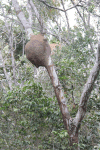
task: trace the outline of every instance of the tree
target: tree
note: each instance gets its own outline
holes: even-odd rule
[[[91,93],[92,89],[93,91],[93,86],[98,76],[100,68],[100,41],[98,42],[98,46],[95,64],[84,87],[84,89],[81,95],[80,101],[78,109],[78,112],[77,112],[75,117],[73,119],[70,115],[68,108],[66,104],[66,98],[64,97],[64,93],[62,89],[62,87],[57,76],[55,69],[52,62],[51,57],[49,57],[48,61],[48,65],[47,70],[52,82],[55,92],[60,108],[62,115],[65,127],[67,130],[69,135],[70,147],[73,149],[78,149],[78,132],[80,128],[81,123],[85,115],[86,111],[87,102]],[[94,16],[95,14],[93,5],[90,0],[88,6],[86,2],[80,2],[74,3],[74,1],[71,1],[72,5],[73,4],[69,9],[65,9],[63,0],[61,0],[61,3],[63,7],[63,9],[59,9],[57,6],[59,5],[54,2],[56,1],[51,2],[47,2],[43,1],[40,0],[42,6],[55,10],[53,14],[58,13],[58,15],[59,15],[58,11],[62,11],[65,13],[67,28],[68,34],[63,36],[57,36],[57,33],[51,32],[51,34],[55,36],[58,40],[66,42],[68,45],[72,42],[71,35],[71,31],[68,20],[67,11],[70,9],[75,8],[83,22],[84,28],[85,31],[88,37],[88,42],[90,46],[92,51],[94,51],[90,36],[88,34],[90,29],[91,29],[89,24],[90,22],[90,14],[91,12]],[[21,10],[16,0],[12,0],[12,2],[18,17],[21,23],[25,29],[26,34],[30,37],[30,34],[33,34],[31,22],[28,22],[24,14]],[[45,18],[42,19],[43,16],[40,16],[40,12],[39,11],[33,2],[33,1],[30,0],[28,4],[29,4],[30,7],[34,12],[38,21],[41,33],[42,32],[46,31],[44,32],[48,33],[48,31],[45,26],[45,22],[46,22]],[[55,21],[57,24],[58,31],[62,30],[57,21]],[[82,39],[82,35],[80,35],[78,40],[81,44]],[[78,10],[82,7],[83,7],[82,13]],[[84,16],[84,12],[85,12],[86,18],[82,17]],[[13,74],[15,74],[14,69],[13,70]],[[12,66],[14,62],[15,61],[13,61],[12,62]],[[88,21],[86,22],[85,20],[87,19]],[[12,61],[13,60],[13,57],[12,57]],[[13,54],[12,52],[12,56],[13,56]],[[3,67],[4,69],[4,64]],[[73,144],[75,143],[76,145]]]

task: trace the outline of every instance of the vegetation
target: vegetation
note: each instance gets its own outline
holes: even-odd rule
[[[24,48],[28,40],[25,27],[22,26],[22,22],[15,16],[20,15],[15,13],[13,4],[13,0],[6,3],[2,0],[0,3],[0,70],[0,150],[12,150],[14,149],[19,150],[23,149],[28,150],[72,150],[69,140],[69,134],[64,125],[61,112],[49,77],[45,68],[41,67],[37,70],[26,58]],[[96,58],[97,47],[100,22],[99,1],[85,1],[71,0],[67,1],[63,0],[59,1],[49,0],[45,1],[39,0],[33,0],[33,2],[41,19],[36,16],[35,8],[34,11],[26,1],[22,1],[25,3],[19,3],[22,12],[29,23],[34,34],[38,34],[41,30],[45,30],[48,40],[52,43],[61,43],[61,47],[56,47],[52,56],[53,62],[55,66],[57,74],[64,91],[64,95],[66,99],[68,109],[73,120],[77,113],[81,95],[85,84],[90,73],[91,69],[94,65]],[[100,79],[100,75],[98,75],[93,87],[93,89],[87,103],[86,112],[85,116],[81,123],[81,127],[79,131],[79,144],[80,150],[100,150]],[[69,18],[71,13],[75,14],[75,23],[72,24]],[[41,25],[40,20],[42,19],[43,29]]]

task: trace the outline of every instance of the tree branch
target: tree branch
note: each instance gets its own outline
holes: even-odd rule
[[[67,11],[66,13],[65,8],[63,0],[61,0],[61,3],[63,7],[63,11],[64,10],[67,23],[68,31],[69,33],[69,28],[70,28],[69,24],[69,20],[67,15]]]
[[[82,93],[79,105],[79,107],[78,111],[74,120],[76,127],[77,129],[81,121],[84,117],[86,112],[86,108],[87,102],[88,100],[94,85],[95,81],[96,80],[98,75],[99,75],[100,69],[100,41],[99,39],[98,46],[96,57],[96,61],[94,66],[93,67],[88,79],[86,84],[85,85],[84,90],[83,88],[83,93]]]
[[[74,6],[79,6],[81,5],[77,4],[76,5],[64,10],[65,9],[60,9],[60,8],[49,5],[45,0],[37,0],[41,2],[51,9],[55,9],[60,11],[65,12],[74,8],[76,7]]]
[[[11,54],[12,65],[13,77],[15,85],[17,85],[16,81],[16,77],[15,64],[14,54],[13,47],[13,33],[11,32],[12,30],[12,25],[10,26],[9,37],[9,47]]]
[[[33,32],[31,28],[31,26],[27,20],[26,19],[23,13],[20,8],[18,3],[17,0],[12,0],[12,3],[15,9],[17,16],[25,29],[26,32],[29,38],[30,38],[30,36]]]
[[[46,32],[44,30],[43,20],[41,18],[39,13],[32,0],[28,0],[28,2],[34,11],[37,18],[41,27],[41,33],[42,33]]]
[[[69,127],[69,121],[71,118],[70,119],[70,114],[67,107],[66,102],[66,100],[64,96],[64,92],[63,91],[60,83],[58,78],[53,64],[51,58],[51,56],[49,56],[47,70],[51,80],[52,84],[54,88],[55,94],[57,98],[58,102],[62,115],[65,126],[68,131]]]
[[[83,18],[78,8],[77,9],[77,5],[76,7],[75,4],[73,0],[71,0],[72,3],[75,7],[78,13],[84,24],[85,30],[87,31],[88,24],[87,26],[84,18]],[[93,47],[91,42],[89,41],[90,46],[92,51],[93,51]]]
[[[12,83],[10,79],[10,77],[7,72],[6,69],[5,65],[1,51],[0,49],[0,58],[2,62],[2,65],[3,69],[7,82],[10,89],[11,91],[12,89]]]

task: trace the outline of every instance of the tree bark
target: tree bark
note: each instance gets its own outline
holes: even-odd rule
[[[68,130],[68,126],[70,118],[70,115],[66,104],[66,100],[64,96],[64,92],[63,91],[60,83],[58,78],[53,64],[51,59],[51,55],[48,60],[48,64],[47,68],[46,68],[50,77],[52,84],[54,88],[55,94],[57,98],[58,102],[62,115],[64,124],[66,129]]]
[[[24,13],[22,12],[18,3],[17,0],[12,0],[12,3],[16,12],[17,16],[19,19],[25,30],[26,34],[30,40],[30,36],[33,32],[31,28],[31,24],[29,23],[25,17]]]
[[[75,135],[72,134],[71,136],[70,134],[69,143],[71,150],[78,150],[78,131]]]

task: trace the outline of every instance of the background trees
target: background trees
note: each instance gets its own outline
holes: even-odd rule
[[[0,38],[1,36],[0,43],[0,91],[1,119],[0,123],[1,129],[0,133],[1,135],[1,149],[64,149],[71,149],[68,146],[68,134],[64,127],[60,112],[50,80],[44,68],[40,68],[37,70],[26,60],[25,56],[24,47],[27,40],[25,32],[31,33],[31,29],[36,34],[42,30],[44,30],[50,43],[62,43],[61,48],[57,47],[52,57],[54,64],[55,64],[59,79],[63,87],[65,96],[67,100],[67,106],[72,117],[75,117],[83,88],[86,82],[95,61],[95,54],[97,50],[97,42],[99,34],[100,15],[99,10],[99,1],[51,1],[43,1],[41,0],[37,1],[33,1],[34,6],[27,4],[27,0],[20,3],[21,12],[23,12],[22,17],[18,11],[16,16],[11,0],[6,3],[1,0],[0,7]],[[99,143],[100,129],[99,123],[100,121],[100,77],[98,76],[87,105],[87,113],[81,125],[79,136],[80,149],[99,149],[100,147]],[[70,19],[71,14],[75,14],[72,23]],[[17,20],[17,14],[21,19]],[[24,20],[23,14],[27,20]]]

